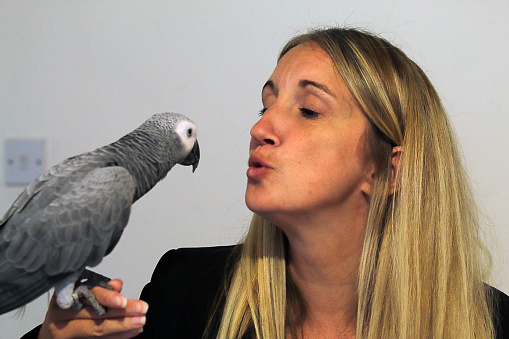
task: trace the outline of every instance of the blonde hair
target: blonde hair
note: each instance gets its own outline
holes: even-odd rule
[[[279,59],[292,48],[302,43],[316,43],[329,54],[358,104],[372,124],[366,132],[366,152],[376,165],[377,171],[372,193],[360,266],[358,284],[357,338],[494,338],[490,299],[484,281],[487,277],[490,258],[480,239],[476,209],[467,177],[463,168],[452,129],[438,95],[423,71],[400,50],[382,38],[355,29],[331,28],[300,35],[290,40],[281,52]],[[305,316],[305,305],[286,270],[286,237],[280,229],[255,214],[244,243],[241,256],[233,272],[217,338],[239,338],[248,331],[254,331],[257,338],[284,338],[287,330],[294,331]],[[396,188],[393,194],[390,186],[392,146],[402,146],[402,151],[396,177]]]

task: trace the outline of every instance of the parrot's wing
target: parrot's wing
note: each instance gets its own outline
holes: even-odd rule
[[[71,189],[52,201],[48,206],[37,212],[30,217],[17,224],[17,231],[10,241],[6,253],[6,259],[16,267],[31,271],[37,270],[43,265],[48,276],[66,272],[73,272],[85,266],[96,266],[117,242],[123,229],[127,223],[134,193],[134,182],[128,171],[121,167],[106,167],[93,170]],[[46,190],[42,190],[37,194],[44,195]]]
[[[44,208],[50,203],[79,183],[83,176],[77,175],[75,173],[86,173],[87,169],[92,169],[96,167],[104,167],[101,162],[96,163],[92,160],[95,158],[88,153],[68,158],[61,163],[50,168],[43,173],[27,186],[23,192],[18,197],[0,221],[0,233],[7,222],[14,214],[23,212],[22,217],[29,218],[36,212]],[[27,205],[35,196],[37,200],[27,207]],[[43,195],[38,193],[44,191]]]
[[[14,202],[9,209],[5,214],[0,221],[0,231],[9,219],[17,212],[23,210],[26,205],[42,188],[46,188],[47,191],[51,191],[52,184],[56,181],[55,178],[51,172],[55,172],[59,170],[62,166],[58,165],[48,170],[37,178],[29,185],[25,189],[18,197]]]
[[[64,190],[45,207],[35,211],[30,210],[31,205],[46,199],[45,195],[54,195],[54,190],[48,191],[42,187],[25,207],[30,217],[24,217],[25,210],[14,212],[6,222],[0,240],[0,311],[9,304],[17,304],[12,309],[19,307],[50,289],[55,282],[55,277],[61,277],[80,270],[84,267],[97,265],[106,254],[110,252],[117,242],[128,220],[135,189],[134,179],[125,168],[113,167],[95,168],[79,180],[73,183],[70,189]],[[39,289],[38,293],[32,290]],[[29,295],[31,299],[25,300]],[[25,292],[27,297],[22,296]]]

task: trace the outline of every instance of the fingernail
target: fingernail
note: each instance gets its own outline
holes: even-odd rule
[[[127,299],[125,297],[121,296],[116,296],[113,300],[114,305],[117,306],[121,308],[126,308],[127,304]]]
[[[145,301],[140,301],[142,302],[138,304],[138,312],[142,314],[146,314],[148,310],[149,306]]]
[[[131,319],[133,325],[143,325],[141,326],[145,325],[146,321],[146,317],[144,316],[140,316],[142,317],[133,317],[132,320]]]

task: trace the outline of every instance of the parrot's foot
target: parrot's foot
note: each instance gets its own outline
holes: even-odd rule
[[[88,270],[84,270],[79,279],[77,283],[79,285],[74,289],[73,296],[74,301],[73,305],[73,309],[80,310],[85,307],[85,304],[80,300],[85,299],[99,316],[103,316],[106,312],[106,310],[97,300],[94,295],[91,291],[92,288],[98,286],[105,288],[109,290],[114,290],[108,283],[111,279],[97,273]]]

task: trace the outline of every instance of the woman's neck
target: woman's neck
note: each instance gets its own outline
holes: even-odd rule
[[[314,333],[314,335],[305,337],[323,337],[318,333],[329,334],[334,331],[336,338],[346,338],[355,337],[355,332],[358,297],[357,293],[358,271],[364,238],[365,220],[356,220],[358,224],[328,226],[324,224],[307,227],[299,227],[298,231],[287,233],[289,242],[288,271],[290,276],[306,304],[306,318],[301,326],[305,333]]]

